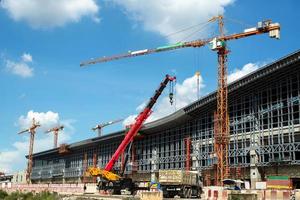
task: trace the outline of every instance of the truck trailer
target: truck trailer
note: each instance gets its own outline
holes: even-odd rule
[[[197,171],[175,170],[159,170],[159,176],[158,181],[160,184],[161,189],[163,192],[163,196],[166,198],[172,198],[175,196],[179,196],[182,198],[201,197],[202,191],[203,186],[202,179],[199,172]]]

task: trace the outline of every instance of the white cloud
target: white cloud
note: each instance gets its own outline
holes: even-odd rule
[[[41,123],[41,127],[37,129],[37,131],[34,143],[34,152],[38,152],[53,148],[53,134],[45,134],[44,132],[48,129],[59,124],[63,124],[66,128],[62,131],[61,131],[58,137],[58,143],[60,144],[68,141],[71,139],[71,135],[74,131],[72,124],[75,121],[71,120],[60,120],[59,114],[51,111],[45,112],[39,112],[29,111],[26,116],[20,116],[16,124],[20,130],[27,129],[31,124],[33,117]],[[26,168],[27,160],[24,156],[28,154],[29,142],[29,133],[23,133],[22,135],[18,135],[15,133],[19,140],[13,143],[13,147],[9,150],[5,149],[0,151],[0,171],[4,171],[10,173],[16,170],[21,170]]]
[[[235,81],[256,70],[262,65],[255,63],[249,63],[245,65],[241,68],[243,69],[234,69],[234,71],[228,75],[228,79],[227,82],[230,83]]]
[[[125,126],[132,124],[137,116],[137,114],[133,114],[135,115],[131,115],[126,118],[126,119],[122,122],[124,127]]]
[[[8,60],[6,60],[6,69],[13,74],[20,76],[24,78],[32,77],[34,69],[27,64],[28,63],[22,62],[16,62]]]
[[[193,76],[188,78],[184,80],[181,84],[177,83],[175,87],[175,101],[172,106],[169,101],[169,97],[167,96],[161,97],[158,101],[156,105],[154,105],[154,111],[149,117],[146,122],[148,122],[156,120],[168,115],[174,112],[175,110],[175,105],[177,110],[191,103],[196,100],[197,100],[197,76],[195,75]],[[134,120],[137,115],[135,114],[128,117],[123,121],[123,125],[125,126],[134,122]],[[202,76],[200,74],[199,79],[199,88],[201,94],[201,90],[205,87]],[[145,101],[142,104],[138,106],[136,110],[141,112],[145,105]]]
[[[176,109],[179,109],[191,103],[197,99],[197,79],[196,75],[184,80],[181,84],[177,83],[175,88],[176,94],[175,99],[176,97]],[[160,99],[154,107],[154,112],[151,114],[146,122],[154,121],[170,114],[175,111],[174,107],[170,105],[169,98],[165,96]],[[264,63],[248,63],[241,68],[243,69],[235,69],[232,73],[228,75],[228,84],[258,69],[259,67],[264,65]],[[123,122],[124,127],[125,126],[134,122],[134,120],[137,116],[137,114],[128,116]],[[205,87],[202,76],[200,74],[199,79],[200,92],[201,94],[201,89]],[[135,110],[141,112],[146,103],[146,102],[141,103]]]
[[[128,16],[135,21],[143,24],[145,30],[150,31],[156,32],[163,36],[168,37],[167,39],[171,42],[176,42],[180,41],[186,37],[187,33],[179,34],[169,36],[170,33],[173,33],[187,27],[202,23],[207,21],[214,16],[225,13],[225,7],[233,3],[235,1],[233,0],[167,0],[113,0],[115,3],[123,8]],[[193,38],[188,38],[190,39],[206,37],[208,30],[207,30],[202,33],[195,34]],[[193,32],[198,29],[192,29],[191,31]],[[187,34],[192,34],[190,32]]]
[[[32,55],[28,53],[24,53],[22,56],[22,60],[25,62],[32,62],[33,60],[32,59]]]
[[[5,69],[9,72],[13,74],[17,75],[24,78],[28,78],[33,76],[34,74],[34,68],[29,65],[33,60],[32,57],[32,55],[28,53],[24,53],[21,57],[21,60],[19,61],[15,61],[3,58],[5,57],[3,55],[2,58],[4,61],[5,65]]]
[[[25,94],[27,93],[22,93],[21,96],[20,94],[18,98],[21,99],[25,99],[27,95]]]
[[[31,110],[31,111],[28,112],[26,116],[23,115],[19,117],[18,124],[18,125],[20,128],[21,129],[25,129],[32,125],[32,120],[34,117],[37,123],[38,121],[41,125],[41,128],[43,128],[43,130],[48,130],[51,126],[55,126],[58,125],[59,120],[59,116],[58,113],[57,113],[50,111],[43,113],[45,112],[35,112]]]
[[[93,21],[97,22],[101,21],[97,15],[100,8],[97,4],[95,0],[57,0],[59,1],[47,0],[3,0],[2,7],[9,13],[10,17],[16,21],[24,21],[30,25],[35,28],[49,28],[62,26],[67,23],[72,22],[78,22],[81,18],[86,16],[91,18]]]

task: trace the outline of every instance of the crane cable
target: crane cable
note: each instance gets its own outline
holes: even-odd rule
[[[224,17],[224,20],[229,21],[233,23],[238,24],[244,26],[244,28],[247,27],[251,27],[252,25],[246,23],[240,20],[235,19],[227,17]]]
[[[169,85],[169,101],[171,105],[173,105],[174,99],[174,83],[172,80]]]
[[[177,90],[176,89],[177,79],[175,79],[173,85],[174,99],[174,111],[178,110],[177,109],[176,104],[177,106],[176,102],[177,104]]]
[[[209,22],[203,22],[201,23],[187,27],[172,33],[167,34],[166,37],[171,37],[169,36],[175,35],[180,33],[191,29],[197,27],[201,25],[204,25]]]
[[[207,26],[211,23],[209,22],[208,22],[202,26],[198,29],[187,35],[187,36],[180,40],[180,42],[184,42],[185,41],[189,38],[190,38],[197,33],[199,33],[204,30],[205,27],[206,29],[206,25]]]
[[[191,33],[190,33],[186,36],[182,38],[179,42],[182,42],[189,38],[198,32],[203,31],[203,30],[207,25],[211,24],[211,20],[209,20],[195,25],[189,26],[191,27],[184,28],[180,30],[166,35],[167,39],[168,38],[171,36],[187,31],[196,27],[200,27],[199,26],[201,27],[197,29]]]
[[[182,42],[183,42],[197,33],[198,33],[204,30],[204,29],[213,21],[209,20],[205,22],[204,22],[194,25],[184,28],[180,30],[166,35],[167,38],[174,35],[190,30],[196,27],[200,26],[199,28],[194,31],[190,33],[179,41]],[[174,102],[175,112],[176,110],[176,79],[173,84],[173,82],[170,83],[169,98],[170,103],[172,106]],[[225,18],[224,16],[224,20],[235,23],[241,25],[246,26],[250,26],[249,24],[242,22],[242,21],[227,17]],[[197,79],[197,100],[198,100],[200,96],[199,92],[200,92],[199,78],[200,74],[199,75],[200,70],[198,70],[196,71]],[[196,68],[198,68],[197,66],[200,65],[200,61],[199,57],[200,52],[198,51],[195,52],[195,58],[196,56],[195,62]],[[215,31],[215,30],[212,30],[212,36]]]

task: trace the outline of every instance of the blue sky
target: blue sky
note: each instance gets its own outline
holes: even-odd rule
[[[48,0],[42,4],[37,0],[24,0],[16,3],[12,0],[3,0],[0,9],[0,89],[1,93],[0,116],[0,132],[2,139],[0,143],[0,171],[23,169],[25,165],[23,158],[27,150],[27,137],[17,135],[18,131],[28,125],[30,116],[37,115],[47,128],[59,121],[67,126],[60,141],[69,143],[96,136],[90,129],[98,123],[120,118],[124,118],[137,113],[136,108],[151,96],[165,74],[175,74],[178,78],[178,91],[182,94],[191,94],[192,97],[179,99],[183,105],[195,100],[195,84],[193,76],[197,70],[201,72],[201,96],[216,89],[216,54],[207,47],[196,49],[186,49],[95,65],[84,68],[79,68],[79,63],[90,58],[112,55],[138,49],[153,48],[180,40],[183,36],[165,37],[170,33],[207,21],[210,17],[222,12],[226,19],[234,19],[244,23],[234,23],[230,20],[225,21],[228,34],[242,32],[244,28],[254,27],[259,20],[270,19],[281,24],[281,40],[269,39],[267,34],[229,42],[230,51],[228,65],[229,72],[234,78],[238,74],[244,74],[264,64],[279,58],[299,49],[299,1],[294,0],[280,1],[260,1],[222,0],[212,3],[208,0],[199,1],[161,0],[150,1],[116,0],[99,1],[95,0],[73,0],[54,3]],[[52,141],[51,135],[46,136],[41,129],[36,135],[37,141],[35,151],[47,149]],[[216,33],[215,27],[210,27],[204,31],[196,34],[194,38],[207,38],[212,33]],[[105,128],[105,133],[122,129],[122,124]],[[14,159],[22,158],[15,166],[11,166]],[[164,102],[159,102],[158,108],[164,107]],[[157,117],[164,114],[158,112]],[[247,63],[249,68],[243,68]]]

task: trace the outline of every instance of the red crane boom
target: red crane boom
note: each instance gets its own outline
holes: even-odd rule
[[[152,107],[153,107],[159,97],[168,83],[168,82],[173,81],[177,78],[169,75],[166,75],[165,79],[161,83],[159,87],[155,92],[153,96],[152,96],[142,112],[136,117],[135,122],[130,128],[125,137],[117,149],[108,163],[105,168],[106,171],[111,171],[115,163],[119,158],[119,157],[125,150],[129,143],[133,140],[134,136],[136,136],[138,132],[141,128],[146,119],[150,116]]]

